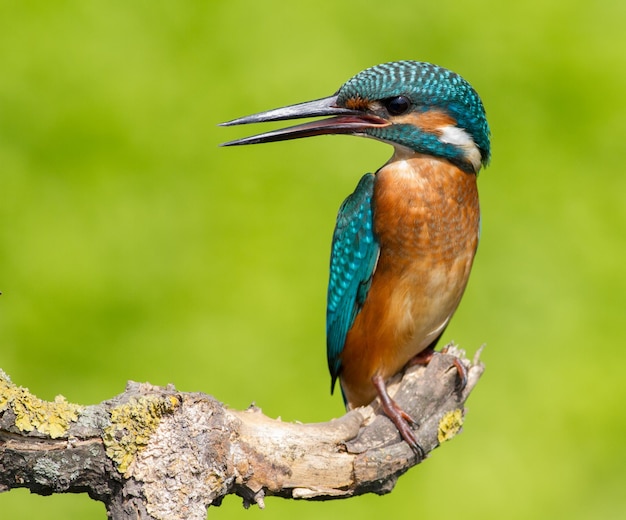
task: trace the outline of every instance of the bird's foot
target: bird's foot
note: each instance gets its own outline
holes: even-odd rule
[[[423,366],[428,365],[435,355],[438,354],[432,347],[429,347],[417,354],[406,364],[405,369],[416,365]],[[454,358],[453,363],[456,369],[459,378],[457,384],[457,390],[461,391],[466,387],[468,378],[467,373],[467,369],[456,356]],[[448,346],[444,346],[441,353],[447,354]]]
[[[385,382],[380,375],[376,375],[371,379],[377,391],[384,413],[394,424],[398,430],[403,440],[408,443],[411,448],[422,461],[425,457],[425,453],[423,449],[419,444],[411,427],[417,425],[416,421],[395,402],[389,395],[387,391]]]
[[[460,359],[454,356],[453,363],[456,369],[459,378],[457,382],[456,389],[460,392],[464,390],[467,384],[468,378],[468,371],[467,369],[460,360]],[[447,353],[448,349],[448,345],[442,348],[442,353]]]

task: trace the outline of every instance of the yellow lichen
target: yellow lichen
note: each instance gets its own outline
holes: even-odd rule
[[[181,402],[174,396],[163,397],[149,396],[150,397],[130,398],[128,402],[110,410],[111,424],[105,428],[103,437],[107,456],[117,464],[118,471],[125,476],[137,453],[147,446],[151,436],[157,428],[161,419],[164,415],[173,411]]]
[[[61,395],[57,396],[53,402],[44,401],[31,394],[27,388],[19,387],[12,383],[4,374],[0,374],[0,412],[11,409],[15,415],[15,425],[20,431],[31,432],[35,430],[40,433],[47,435],[54,439],[65,435],[71,423],[77,420],[82,407],[78,405],[70,403]]]
[[[462,410],[456,409],[446,413],[439,422],[438,433],[438,442],[440,444],[453,438],[461,429],[463,422],[463,415]]]

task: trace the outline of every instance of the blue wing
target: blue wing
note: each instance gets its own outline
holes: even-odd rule
[[[327,299],[327,352],[328,364],[332,379],[331,386],[331,394],[341,369],[340,355],[343,350],[347,334],[364,303],[370,287],[379,252],[379,246],[373,231],[373,218],[372,201],[375,176],[367,173],[360,181],[355,190],[340,206],[332,242],[329,285]]]

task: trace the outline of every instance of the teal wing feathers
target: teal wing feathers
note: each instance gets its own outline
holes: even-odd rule
[[[374,174],[366,174],[360,181],[355,190],[340,206],[332,242],[329,283],[327,301],[327,350],[328,364],[332,379],[331,393],[341,370],[341,361],[340,356],[344,346],[347,334],[366,299],[378,258],[379,248],[373,229],[373,211],[372,202],[375,178]]]

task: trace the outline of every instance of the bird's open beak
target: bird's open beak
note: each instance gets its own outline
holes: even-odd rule
[[[271,142],[327,134],[344,134],[363,135],[367,129],[388,126],[390,122],[375,115],[336,106],[337,95],[330,97],[283,107],[232,120],[221,124],[220,126],[229,126],[253,123],[294,119],[329,116],[328,118],[268,132],[223,143],[221,146],[228,146]]]

